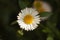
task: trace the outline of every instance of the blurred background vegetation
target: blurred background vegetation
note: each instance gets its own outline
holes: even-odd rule
[[[60,22],[59,18],[60,14],[59,16],[60,12],[59,14],[60,8],[59,9],[60,5],[60,1],[58,0],[43,0],[41,1],[45,1],[49,3],[52,7],[53,12],[52,10],[53,13],[50,18],[49,18],[46,20],[42,21],[38,28],[32,31],[28,31],[28,32],[24,30],[21,30],[19,26],[17,25],[19,24],[10,25],[13,21],[17,20],[17,16],[16,18],[17,15],[21,10],[22,9],[26,7],[32,7],[32,5],[35,0],[0,0],[0,40],[60,40],[60,33],[59,20]]]

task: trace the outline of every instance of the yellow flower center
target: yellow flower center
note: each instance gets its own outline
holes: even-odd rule
[[[33,21],[33,17],[29,14],[30,15],[26,15],[24,18],[24,22],[27,24],[31,24]]]
[[[35,8],[40,8],[41,5],[39,1],[34,1],[34,4],[33,4]]]
[[[34,5],[33,3],[34,7],[38,10],[36,11],[43,12],[44,12],[45,9],[42,7],[43,3],[39,1],[34,1]]]
[[[44,12],[44,8],[40,7],[42,8],[36,9],[40,12]]]

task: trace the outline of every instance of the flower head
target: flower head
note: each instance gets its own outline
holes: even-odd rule
[[[37,14],[39,14],[35,9],[31,8],[26,8],[22,10],[21,11],[18,15],[17,18],[18,20],[17,21],[20,27],[21,28],[27,30],[27,31],[32,30],[33,30],[38,27],[38,25],[40,22],[40,16]]]
[[[47,2],[41,1],[34,1],[33,6],[35,8],[40,12],[51,12],[52,10],[51,11],[51,7]]]

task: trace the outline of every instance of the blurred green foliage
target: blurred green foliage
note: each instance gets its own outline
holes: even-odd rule
[[[33,4],[34,0],[0,0],[0,40],[60,40],[60,32],[56,26],[57,24],[57,20],[58,22],[57,17],[59,12],[58,8],[59,10],[59,0],[42,0],[45,1],[51,4],[52,8],[53,11],[51,12],[53,12],[51,16],[46,20],[42,21],[38,28],[32,31],[28,31],[28,32],[24,30],[21,31],[20,26],[19,28],[18,24],[10,25],[13,21],[18,20],[16,19],[17,17],[16,18],[17,14],[22,10],[20,9],[24,9],[26,7],[32,7],[32,2]],[[44,13],[44,15],[45,15],[45,14]],[[18,30],[19,30],[19,31],[18,32]]]

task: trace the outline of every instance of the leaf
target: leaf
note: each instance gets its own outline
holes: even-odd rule
[[[49,18],[52,14],[51,12],[42,12],[40,13],[41,19],[41,20],[45,20]]]
[[[54,40],[54,34],[50,33],[47,35],[47,39],[45,40]]]
[[[19,33],[17,34],[23,35],[23,31],[21,30],[16,31]]]
[[[53,36],[49,35],[48,34],[47,40],[53,40]]]
[[[13,21],[10,25],[13,25],[17,23],[17,20]]]
[[[51,33],[51,30],[47,27],[42,30],[44,33]]]
[[[43,12],[39,14],[41,15],[39,16],[44,17],[48,17],[53,13],[47,12]]]
[[[21,9],[22,9],[28,6],[29,2],[25,1],[19,0],[19,5]]]

